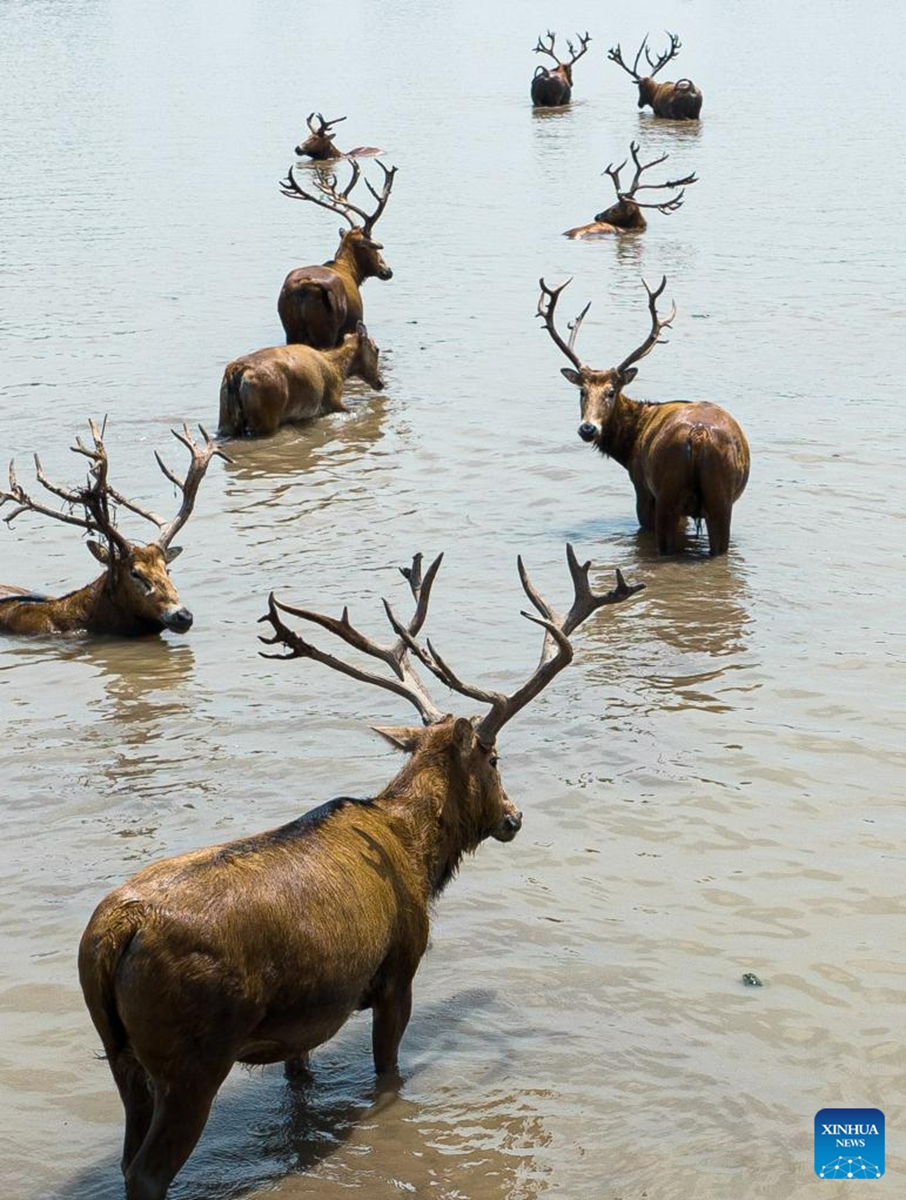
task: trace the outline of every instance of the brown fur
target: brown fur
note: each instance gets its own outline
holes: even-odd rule
[[[88,549],[108,567],[105,573],[88,585],[58,598],[31,598],[31,594],[10,586],[0,585],[0,631],[22,635],[45,635],[83,631],[95,634],[135,636],[159,633],[168,628],[177,632],[186,632],[192,623],[192,614],[180,604],[178,593],[168,575],[168,564],[181,552],[178,546],[165,550],[155,543],[142,547],[131,543],[129,557],[124,559],[117,553],[111,556],[107,547],[89,540]]]
[[[596,370],[583,365],[579,371],[563,367],[562,375],[581,390],[582,437],[626,469],[635,488],[637,516],[642,529],[656,532],[659,553],[674,554],[683,548],[687,518],[704,519],[708,532],[710,556],[724,555],[728,550],[732,507],[745,488],[750,468],[749,447],[740,426],[725,410],[709,402],[644,403],[630,399],[621,389],[637,376],[636,368]]]
[[[638,105],[640,109],[647,105],[652,108],[656,116],[669,119],[697,119],[700,114],[703,99],[702,92],[689,80],[657,82],[653,77],[644,77],[638,80],[639,94]]]
[[[571,99],[572,73],[570,64],[560,63],[556,68],[547,68],[539,64],[531,82],[531,97],[533,105],[537,107],[554,107],[566,105]]]
[[[342,395],[346,379],[351,376],[362,378],[379,392],[385,387],[378,366],[378,348],[361,323],[353,333],[347,334],[339,347],[323,351],[304,345],[289,345],[263,349],[234,360],[225,369],[220,394],[219,433],[228,436],[269,436],[282,424],[308,419],[327,412],[345,411]]]
[[[412,980],[427,945],[430,906],[464,857],[488,837],[509,842],[522,824],[497,775],[495,751],[479,744],[469,720],[449,718],[428,728],[379,730],[413,757],[373,801],[334,801],[279,829],[176,857],[146,868],[100,902],[81,939],[78,968],[84,995],[125,1107],[126,1123],[122,1164],[128,1200],[160,1200],[202,1133],[213,1098],[234,1062],[303,1064],[307,1053],[334,1035],[355,1010],[371,1008],[374,1066],[379,1074],[395,1073],[399,1044],[410,1015]]]
[[[278,298],[278,312],[289,344],[305,344],[322,350],[339,346],[345,334],[353,332],[364,316],[360,287],[366,278],[375,277],[384,280],[392,279],[392,272],[380,252],[383,247],[368,236],[360,226],[340,231],[340,241],[335,257],[323,265],[296,268],[287,275]]]

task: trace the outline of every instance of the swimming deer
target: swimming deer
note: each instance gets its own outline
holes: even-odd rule
[[[675,554],[683,548],[687,518],[706,522],[711,557],[728,553],[732,507],[746,486],[750,464],[749,446],[739,424],[722,408],[709,402],[640,402],[627,397],[622,389],[638,375],[634,364],[649,354],[676,316],[675,304],[667,318],[658,317],[656,305],[666,286],[666,276],[653,292],[645,282],[652,329],[643,343],[614,368],[599,371],[582,363],[574,349],[576,338],[590,303],[569,326],[569,339],[566,343],[555,327],[555,308],[560,295],[570,280],[551,290],[542,279],[537,312],[551,337],[574,366],[560,371],[580,392],[582,422],[578,430],[580,438],[625,467],[636,491],[636,513],[642,530],[655,531],[659,554]]]
[[[442,555],[422,575],[420,554],[404,572],[415,601],[414,615],[405,623],[383,602],[395,641],[379,644],[353,626],[345,609],[339,618],[283,604],[271,592],[265,617],[273,632],[260,640],[283,650],[266,658],[313,660],[363,683],[376,685],[413,704],[422,726],[375,729],[409,758],[400,772],[372,799],[334,798],[279,828],[149,865],[101,901],[80,940],[79,972],[83,993],[125,1109],[125,1132],[122,1161],[127,1200],[160,1200],[201,1136],[214,1097],[234,1063],[285,1063],[289,1075],[303,1073],[309,1051],[332,1038],[355,1010],[372,1009],[372,1056],[378,1075],[395,1076],[399,1046],[412,1012],[412,981],[427,946],[431,908],[462,862],[488,838],[510,843],[522,827],[522,814],[506,793],[498,771],[497,736],[506,723],[552,682],[574,657],[570,634],[599,607],[622,603],[642,587],[627,585],[619,572],[614,590],[596,594],[570,546],[566,548],[575,597],[565,617],[553,612],[517,561],[523,588],[537,615],[522,614],[545,631],[540,663],[526,681],[509,695],[463,682],[430,642],[419,640]],[[286,616],[320,627],[381,665],[369,671],[319,648],[284,621]],[[416,663],[450,690],[488,708],[480,718],[453,717],[433,700],[415,668]]]
[[[628,160],[624,160],[617,168],[611,162],[603,173],[611,177],[617,196],[617,202],[595,215],[593,222],[566,231],[564,235],[573,239],[588,238],[616,233],[634,233],[643,231],[648,225],[641,209],[654,209],[666,214],[674,212],[682,205],[686,187],[697,182],[697,176],[693,173],[679,179],[658,184],[640,183],[644,172],[664,162],[669,156],[665,154],[644,164],[639,161],[639,144],[634,141],[629,145],[635,171],[630,187],[624,191],[621,186],[620,175]],[[638,192],[650,190],[670,190],[677,193],[667,200],[659,202],[646,202],[637,198]]]
[[[383,246],[373,238],[374,227],[384,211],[392,189],[396,169],[379,164],[384,177],[382,190],[379,194],[366,177],[363,182],[377,203],[371,213],[353,203],[350,197],[361,175],[359,164],[351,159],[351,175],[346,187],[339,191],[336,174],[314,180],[316,193],[306,190],[295,177],[292,166],[280,187],[285,196],[313,203],[343,217],[349,224],[349,229],[340,231],[340,242],[334,257],[323,265],[296,268],[287,275],[278,298],[278,311],[288,343],[306,344],[322,350],[340,345],[344,334],[354,331],[364,315],[360,288],[365,279],[373,276],[385,281],[392,278],[392,271],[381,254]]]
[[[572,67],[586,52],[591,38],[587,31],[584,35],[577,34],[581,48],[577,53],[572,42],[568,40],[567,45],[571,58],[567,61],[561,61],[554,49],[555,34],[549,30],[546,36],[548,45],[544,45],[540,34],[534,52],[547,55],[553,59],[556,64],[552,69],[539,64],[532,79],[530,92],[533,105],[537,107],[558,107],[568,104],[571,98],[572,76]]]
[[[699,117],[702,105],[702,93],[690,79],[683,79],[658,83],[654,78],[663,67],[676,56],[681,46],[678,36],[668,31],[669,45],[666,51],[653,61],[648,50],[647,35],[639,48],[632,69],[623,61],[619,44],[608,51],[608,57],[630,75],[637,84],[639,90],[638,105],[640,109],[649,104],[656,116],[671,119],[694,119]],[[643,51],[651,71],[649,76],[640,76],[638,68]]]
[[[322,351],[309,346],[292,344],[259,350],[234,360],[225,368],[220,394],[219,434],[227,436],[269,436],[284,424],[308,419],[324,413],[348,411],[342,397],[346,379],[353,376],[361,378],[377,391],[383,391],[384,382],[379,369],[379,349],[360,321],[355,332],[347,334],[339,347]]]
[[[85,543],[92,555],[106,567],[104,573],[90,584],[56,599],[8,585],[0,585],[0,632],[31,635],[72,633],[77,631],[133,637],[169,631],[186,633],[193,624],[193,614],[182,605],[168,572],[169,565],[182,551],[170,542],[191,515],[199,485],[214,454],[229,461],[202,428],[205,444],[199,448],[184,425],[182,432],[170,431],[191,453],[191,462],[184,480],[179,479],[156,453],[161,471],[183,494],[179,513],[170,521],[126,498],[109,483],[107,451],[103,439],[105,428],[89,421],[93,444],[87,447],[78,436],[73,451],[88,458],[90,465],[86,485],[71,490],[54,484],[46,477],[37,454],[35,458],[37,481],[64,504],[64,508],[50,507],[32,498],[18,482],[14,462],[9,465],[9,491],[0,491],[0,506],[10,501],[17,506],[4,519],[8,525],[24,512],[35,512],[100,536]],[[118,506],[149,520],[160,529],[157,538],[146,546],[129,541],[116,526],[114,514]]]
[[[338,159],[373,156],[383,152],[373,147],[358,147],[345,153],[335,148],[333,126],[347,119],[345,116],[327,122],[322,113],[311,112],[306,120],[310,132],[308,137],[294,149],[298,157],[308,157],[315,161],[320,162]],[[313,123],[316,115],[318,120],[317,128]]]

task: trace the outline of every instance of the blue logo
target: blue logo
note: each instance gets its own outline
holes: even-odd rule
[[[878,1108],[825,1108],[815,1115],[815,1173],[821,1179],[877,1179],[885,1174],[885,1117]]]

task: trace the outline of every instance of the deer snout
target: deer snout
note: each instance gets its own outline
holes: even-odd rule
[[[184,633],[188,631],[191,627],[194,619],[191,611],[184,607],[179,608],[162,614],[160,618],[166,628],[175,632]]]
[[[596,425],[588,422],[583,422],[578,429],[578,433],[581,439],[586,442],[592,442],[598,431]]]
[[[393,276],[393,270],[388,266],[384,265],[380,270],[377,277],[381,280],[384,281],[390,280]]]
[[[509,842],[514,838],[521,828],[522,824],[522,811],[514,811],[506,815],[498,828],[492,835],[495,839],[501,842]]]

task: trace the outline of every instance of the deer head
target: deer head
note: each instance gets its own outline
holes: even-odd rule
[[[385,382],[381,373],[379,359],[380,351],[374,339],[369,336],[365,324],[360,320],[355,331],[347,334],[344,339],[345,344],[354,346],[354,353],[347,373],[361,378],[376,391],[384,391]]]
[[[628,160],[624,160],[619,166],[609,164],[604,172],[613,182],[617,198],[616,203],[596,215],[595,220],[626,228],[644,228],[646,223],[640,209],[655,209],[669,215],[683,204],[685,188],[697,181],[697,176],[693,173],[679,179],[658,184],[643,184],[641,180],[644,172],[664,162],[669,157],[666,153],[644,164],[639,161],[639,144],[633,141],[630,146],[630,150],[635,169],[632,181],[627,190],[621,187],[620,174]],[[639,192],[668,189],[676,194],[662,202],[649,202],[639,199]]]
[[[308,137],[294,149],[298,157],[308,156],[314,160],[322,161],[342,156],[333,143],[335,133],[330,131],[335,125],[345,120],[345,116],[329,121],[325,119],[321,113],[310,113],[307,119],[307,124],[310,132]],[[319,123],[317,127],[312,123],[316,115]]]
[[[677,312],[674,304],[667,318],[658,318],[656,304],[667,284],[665,276],[653,292],[644,281],[652,325],[648,337],[616,367],[598,371],[582,363],[575,350],[576,338],[582,322],[590,307],[590,301],[574,321],[568,323],[569,339],[565,342],[555,327],[555,308],[560,295],[571,279],[554,289],[548,288],[542,278],[539,282],[541,289],[537,312],[553,340],[574,366],[560,369],[563,377],[580,389],[581,414],[582,419],[578,432],[583,441],[601,443],[619,401],[622,391],[637,375],[636,363],[648,354],[661,339],[660,334],[666,328],[670,328]]]

